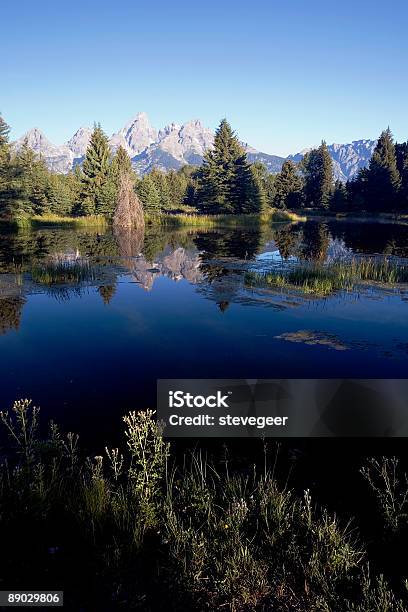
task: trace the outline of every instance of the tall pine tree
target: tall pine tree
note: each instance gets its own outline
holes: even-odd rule
[[[117,150],[112,160],[111,167],[111,174],[118,183],[121,174],[132,174],[132,165],[131,160],[127,152],[124,147],[120,145]]]
[[[0,218],[9,221],[15,221],[32,213],[34,208],[30,197],[35,194],[44,202],[46,184],[43,180],[48,173],[43,163],[38,159],[25,142],[18,156],[13,154],[9,143],[9,127],[0,115]],[[29,162],[26,168],[24,165],[24,155]],[[32,175],[37,171],[37,182]],[[27,168],[32,174],[26,174]]]
[[[26,140],[17,155],[15,161],[20,171],[21,183],[21,193],[22,197],[25,202],[25,211],[30,214],[41,215],[56,211],[52,209],[51,200],[52,194],[50,188],[51,174],[47,167],[43,158],[32,150]]]
[[[160,194],[154,182],[149,173],[143,177],[143,178],[139,180],[136,187],[136,191],[143,205],[144,210],[154,212],[160,212]]]
[[[105,193],[110,176],[110,152],[107,137],[98,123],[94,128],[86,153],[85,159],[82,166],[81,173],[81,180],[82,186],[79,210],[79,214],[92,214],[105,212],[106,204],[106,193]]]
[[[16,195],[12,185],[12,177],[16,174],[11,161],[11,154],[8,140],[10,128],[0,114],[0,218],[10,220],[13,216],[13,200]]]
[[[313,207],[326,209],[329,207],[333,186],[333,164],[325,141],[323,141],[318,149],[314,149],[307,153],[302,161],[302,167],[305,178],[305,197],[307,205]]]
[[[199,184],[197,194],[197,203],[203,212],[210,214],[249,213],[260,212],[265,204],[265,195],[260,184],[247,159],[245,151],[226,119],[223,119],[216,131],[213,148],[208,150],[204,156],[204,162],[199,174]]]
[[[366,205],[368,209],[379,211],[393,210],[397,205],[397,198],[400,182],[400,176],[397,167],[397,162],[392,134],[389,128],[381,134],[369,163],[367,178],[367,200]]]
[[[251,168],[256,180],[260,185],[263,191],[263,196],[265,200],[265,204],[266,210],[274,206],[275,190],[275,175],[271,174],[263,162],[257,161],[251,164]]]
[[[159,206],[161,210],[170,210],[172,205],[169,183],[168,178],[166,173],[155,168],[150,172],[150,177],[154,184],[159,194],[159,199],[160,201]]]
[[[302,181],[295,164],[291,160],[287,160],[282,164],[281,172],[277,174],[274,183],[275,189],[274,206],[281,209],[288,208],[297,208],[301,206],[302,202]]]
[[[330,203],[330,209],[337,212],[344,211],[348,208],[348,195],[347,191],[346,186],[341,180],[337,180],[335,184],[333,192]]]
[[[248,163],[245,150],[243,154],[237,158],[235,165],[234,178],[230,187],[230,200],[232,204],[234,214],[258,214],[266,211],[267,207],[267,203],[266,192],[258,172]]]

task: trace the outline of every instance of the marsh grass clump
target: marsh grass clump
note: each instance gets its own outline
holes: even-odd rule
[[[372,281],[380,283],[393,284],[408,282],[408,265],[399,263],[386,258],[379,259],[370,257],[371,258],[357,259],[351,260],[349,270],[350,276],[362,281]]]
[[[67,605],[72,609],[133,609],[162,610],[164,600],[168,610],[227,610],[234,611],[267,610],[308,612],[312,610],[344,612],[403,611],[407,609],[400,597],[392,591],[384,577],[367,566],[367,553],[354,523],[340,518],[313,501],[309,490],[299,493],[279,484],[276,474],[276,461],[270,467],[265,453],[263,469],[233,470],[225,463],[220,466],[209,459],[204,452],[196,450],[176,461],[169,443],[163,440],[161,424],[156,422],[153,411],[132,412],[124,417],[125,443],[123,448],[106,448],[104,454],[84,458],[76,434],[63,435],[54,423],[46,436],[39,437],[39,411],[27,400],[22,400],[0,415],[11,443],[2,453],[0,476],[0,536],[7,565],[0,570],[4,584],[26,584],[29,570],[33,584],[63,584]]]
[[[51,286],[51,285],[76,283],[93,281],[97,278],[95,272],[88,260],[82,258],[68,259],[64,257],[55,257],[42,262],[38,263],[32,267],[31,272],[32,279],[38,283]]]
[[[320,296],[326,296],[340,290],[351,291],[362,282],[368,282],[380,284],[394,285],[408,282],[408,266],[388,259],[369,258],[365,259],[355,259],[324,264],[319,263],[309,264],[302,264],[286,271],[258,272],[250,271],[246,272],[244,279],[245,284],[250,287],[291,289],[300,291],[306,294],[312,294]]]
[[[100,230],[105,230],[108,226],[108,220],[102,215],[97,215],[79,216],[75,217],[71,216],[62,216],[49,213],[50,214],[36,215],[30,217],[20,223],[20,227],[34,227],[34,228],[50,226],[58,226],[66,228],[96,228]]]
[[[145,213],[145,218],[147,223],[159,225],[167,225],[175,227],[181,227],[185,226],[211,228],[223,227],[232,228],[250,226],[248,227],[258,226],[264,224],[285,222],[283,223],[293,223],[306,220],[306,218],[289,211],[270,209],[269,211],[259,214],[217,214],[213,215],[197,214],[193,212],[185,214]]]
[[[165,225],[175,227],[182,227],[186,226],[195,227],[213,228],[218,227],[235,227],[245,225],[255,225],[259,224],[259,215],[201,215],[193,213],[183,214],[169,214],[164,213],[160,214],[146,214],[147,221],[156,224]]]

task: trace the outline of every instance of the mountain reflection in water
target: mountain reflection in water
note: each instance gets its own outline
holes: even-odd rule
[[[164,276],[175,281],[186,280],[197,287],[200,293],[217,303],[221,311],[225,311],[232,300],[247,304],[259,303],[284,308],[296,306],[304,296],[287,296],[281,290],[274,295],[260,291],[246,291],[243,285],[243,273],[248,270],[264,271],[282,269],[289,263],[295,265],[303,261],[325,263],[357,254],[408,257],[408,227],[404,225],[332,221],[263,227],[193,231],[188,229],[172,231],[163,227],[148,227],[147,231],[125,230],[100,234],[92,231],[46,230],[2,234],[0,246],[0,334],[10,329],[17,329],[26,295],[42,292],[59,299],[69,299],[70,295],[80,295],[83,288],[96,287],[105,304],[109,304],[115,293],[118,282],[125,278],[151,292],[157,279]],[[400,295],[405,301],[408,295],[404,289]]]
[[[408,348],[407,283],[364,282],[346,291],[335,287],[324,294],[310,293],[284,282],[286,271],[328,269],[335,263],[368,259],[395,262],[404,270],[408,262],[408,225],[333,221],[228,229],[172,229],[161,226],[147,226],[145,232],[96,233],[91,230],[48,229],[0,233],[0,360],[2,403],[9,403],[16,397],[31,397],[46,408],[62,400],[66,408],[65,421],[72,422],[85,408],[89,417],[103,406],[116,405],[122,410],[154,405],[156,378],[246,378],[405,377]],[[268,273],[283,279],[280,286],[249,286],[247,275]],[[104,412],[106,427],[110,420]]]

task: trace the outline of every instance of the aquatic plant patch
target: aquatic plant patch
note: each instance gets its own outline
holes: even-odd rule
[[[374,283],[380,283],[390,285],[408,283],[408,265],[385,258],[380,259],[374,258],[354,259],[326,264],[314,263],[300,264],[294,268],[285,270],[261,272],[249,271],[245,273],[245,284],[250,287],[293,289],[299,290],[306,294],[327,295],[339,290],[352,291],[358,284],[366,281]]]
[[[38,264],[32,267],[31,274],[33,280],[41,284],[49,285],[69,283],[76,283],[95,280],[96,276],[95,271],[86,259],[80,258],[72,260],[62,257],[58,257]]]

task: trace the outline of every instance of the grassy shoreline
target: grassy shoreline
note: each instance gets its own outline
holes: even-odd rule
[[[226,227],[249,226],[273,222],[293,222],[306,221],[305,217],[289,211],[273,210],[261,215],[250,214],[240,215],[203,215],[182,213],[178,214],[161,213],[157,214],[146,212],[145,217],[146,223],[150,225],[163,225],[175,227],[189,226],[194,227]],[[80,217],[72,217],[49,214],[43,216],[37,215],[8,222],[0,220],[0,224],[13,226],[19,229],[49,227],[57,227],[74,228],[89,227],[105,229],[111,225],[110,221],[101,215],[96,215]]]
[[[338,213],[311,209],[306,209],[299,211],[272,209],[266,213],[260,214],[245,214],[239,215],[229,214],[205,215],[193,213],[159,213],[145,212],[145,220],[147,225],[159,225],[175,227],[240,227],[271,223],[291,223],[304,222],[308,220],[323,220],[328,219],[332,220],[389,223],[408,223],[408,212],[395,213],[345,212]],[[101,215],[93,215],[80,217],[62,216],[49,214],[47,215],[36,215],[11,221],[0,220],[0,225],[14,227],[18,229],[55,227],[68,228],[83,228],[90,227],[104,230],[111,226],[111,222],[105,217]]]
[[[24,229],[48,227],[79,228],[84,227],[89,227],[105,229],[109,226],[109,223],[105,217],[101,215],[95,215],[79,217],[62,216],[51,214],[47,215],[36,215],[29,217],[20,218],[13,221],[8,221],[0,220],[0,224],[2,225],[14,227],[18,229]]]
[[[226,227],[255,226],[261,224],[284,222],[284,223],[306,221],[306,217],[290,211],[274,209],[263,214],[221,215],[177,214],[168,214],[164,213],[157,215],[147,213],[145,216],[147,223],[151,224],[168,225],[174,227],[188,226],[195,227]]]

